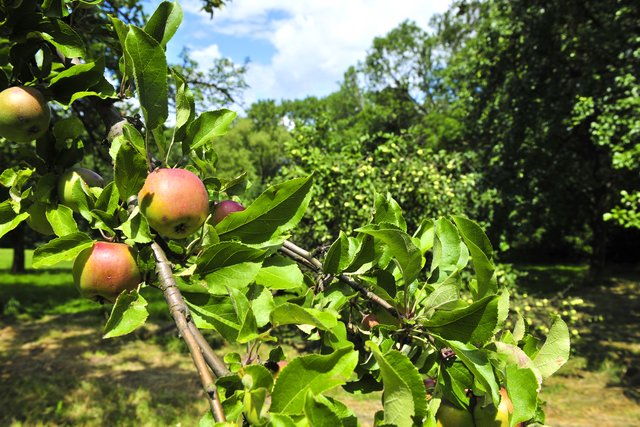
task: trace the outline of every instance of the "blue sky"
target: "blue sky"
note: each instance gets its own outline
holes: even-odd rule
[[[451,0],[312,0],[233,0],[211,20],[208,15],[200,10],[200,0],[185,0],[180,2],[185,14],[184,22],[168,46],[169,59],[176,61],[183,46],[189,46],[193,57],[204,67],[215,57],[229,57],[239,64],[250,58],[246,79],[250,87],[244,94],[245,105],[260,99],[295,99],[311,95],[322,96],[336,90],[344,72],[350,66],[363,59],[374,37],[382,36],[406,19],[414,20],[425,29],[432,14],[445,12]]]

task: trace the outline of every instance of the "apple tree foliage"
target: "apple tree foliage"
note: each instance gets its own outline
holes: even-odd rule
[[[317,204],[313,191],[314,171],[270,186],[244,210],[230,215],[214,226],[206,222],[198,232],[184,240],[163,239],[155,233],[137,207],[135,198],[149,172],[158,167],[185,167],[198,175],[205,183],[211,202],[233,197],[240,200],[244,177],[224,181],[215,174],[216,143],[237,115],[228,109],[196,112],[194,96],[182,74],[167,65],[165,46],[182,21],[182,9],[177,2],[162,2],[144,25],[127,24],[112,14],[109,25],[101,29],[105,49],[116,49],[119,57],[118,89],[105,76],[104,55],[86,50],[83,35],[74,29],[73,8],[96,5],[96,1],[26,1],[0,4],[3,50],[0,77],[1,86],[26,85],[39,88],[58,112],[46,136],[20,146],[13,164],[0,174],[0,182],[10,193],[0,205],[0,237],[31,217],[30,207],[40,206],[55,236],[34,251],[33,267],[42,269],[73,258],[100,240],[124,242],[138,249],[138,263],[146,278],[140,287],[159,287],[167,296],[168,282],[175,283],[186,306],[180,317],[195,328],[215,330],[229,343],[246,345],[247,354],[225,353],[223,374],[205,388],[214,403],[200,425],[358,425],[353,410],[328,393],[339,386],[351,394],[382,390],[382,410],[375,415],[376,425],[436,425],[435,414],[443,399],[463,409],[476,405],[499,405],[502,386],[514,404],[509,424],[544,425],[544,411],[538,395],[544,380],[564,364],[569,354],[569,335],[564,321],[556,319],[546,339],[527,333],[526,320],[509,310],[509,293],[496,282],[492,245],[478,223],[459,215],[424,218],[411,229],[397,202],[389,193],[370,194],[353,204],[370,204],[370,218],[352,233],[341,233],[320,261],[287,239],[309,211],[333,208]],[[77,213],[57,200],[56,184],[66,169],[82,162],[87,150],[80,137],[84,131],[82,118],[70,113],[78,100],[91,101],[111,129],[105,141],[115,177],[102,188],[75,183],[71,191]],[[137,289],[118,296],[105,327],[105,337],[117,337],[133,331],[148,321],[147,304]],[[317,351],[290,359],[278,373],[285,356],[280,344],[281,331],[297,330]],[[140,113],[122,122],[113,108],[129,98],[134,93]],[[504,326],[510,314],[517,317],[513,330]],[[207,375],[196,362],[201,379]],[[216,361],[206,360],[215,373]],[[205,354],[206,342],[197,343]],[[392,159],[393,151],[381,154]]]

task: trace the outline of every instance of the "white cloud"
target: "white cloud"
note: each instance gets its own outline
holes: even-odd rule
[[[266,98],[299,98],[309,95],[325,95],[336,89],[338,82],[348,67],[363,59],[374,37],[384,35],[404,20],[411,19],[426,29],[432,14],[444,12],[450,4],[450,0],[396,0],[392,2],[384,0],[233,0],[222,11],[217,11],[213,20],[201,12],[202,19],[198,25],[206,25],[211,31],[237,37],[266,41],[274,47],[275,53],[269,63],[250,63],[247,79],[251,87],[246,96],[247,101]],[[191,0],[182,4],[186,11],[195,11],[199,8],[197,0]],[[215,40],[215,33],[210,37]]]
[[[222,57],[218,44],[212,44],[203,48],[195,49],[191,50],[190,54],[191,58],[198,62],[199,66],[203,69],[208,69],[212,67],[214,60]]]

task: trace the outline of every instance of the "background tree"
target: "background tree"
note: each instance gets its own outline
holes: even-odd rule
[[[490,209],[492,235],[510,242],[513,249],[537,248],[550,256],[584,251],[590,253],[591,265],[598,271],[603,265],[609,230],[602,217],[610,210],[623,182],[635,182],[624,170],[613,168],[613,147],[597,139],[597,123],[600,113],[575,115],[578,110],[584,113],[584,99],[615,100],[611,90],[619,86],[619,77],[631,69],[638,69],[637,59],[630,53],[636,50],[638,33],[636,24],[640,10],[635,2],[563,2],[549,1],[533,4],[517,1],[488,3],[473,9],[477,14],[470,32],[465,12],[445,14],[440,23],[440,28],[457,28],[465,37],[449,68],[451,89],[465,115],[463,141],[469,141],[470,149],[479,152],[485,190],[495,193]],[[455,5],[461,10],[470,10],[467,1]],[[626,144],[617,139],[612,145]]]

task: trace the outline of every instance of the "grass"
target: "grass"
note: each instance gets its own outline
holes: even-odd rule
[[[0,270],[9,270],[11,266],[12,261],[13,253],[12,249],[0,248]],[[33,253],[33,250],[25,250],[25,266],[27,269],[31,269]],[[72,261],[66,261],[60,263],[56,265],[56,270],[70,270],[72,266]]]
[[[126,337],[108,340],[101,339],[103,325],[108,315],[108,308],[79,298],[67,266],[58,270],[41,272],[30,270],[25,274],[15,275],[0,271],[0,406],[0,426],[102,426],[137,426],[196,425],[207,408],[194,368],[182,341],[164,327],[170,324],[161,294],[151,288],[147,290],[152,320],[143,328]],[[585,271],[582,266],[520,266],[519,270],[527,273],[518,292],[537,310],[548,308],[535,306],[534,301],[549,299],[549,306],[564,300],[582,300],[574,306],[577,314],[572,327],[580,330],[579,339],[574,340],[574,356],[556,375],[545,382],[541,397],[546,400],[547,424],[555,427],[592,426],[640,426],[640,309],[640,276],[627,269],[608,276],[597,285],[584,287]],[[365,425],[370,425],[374,414],[380,407],[380,394],[352,396],[338,389],[330,393],[353,408]],[[234,349],[224,346],[217,336],[208,335],[220,355]],[[8,251],[0,250],[0,267],[9,267],[11,259]],[[561,299],[556,293],[570,287]]]

